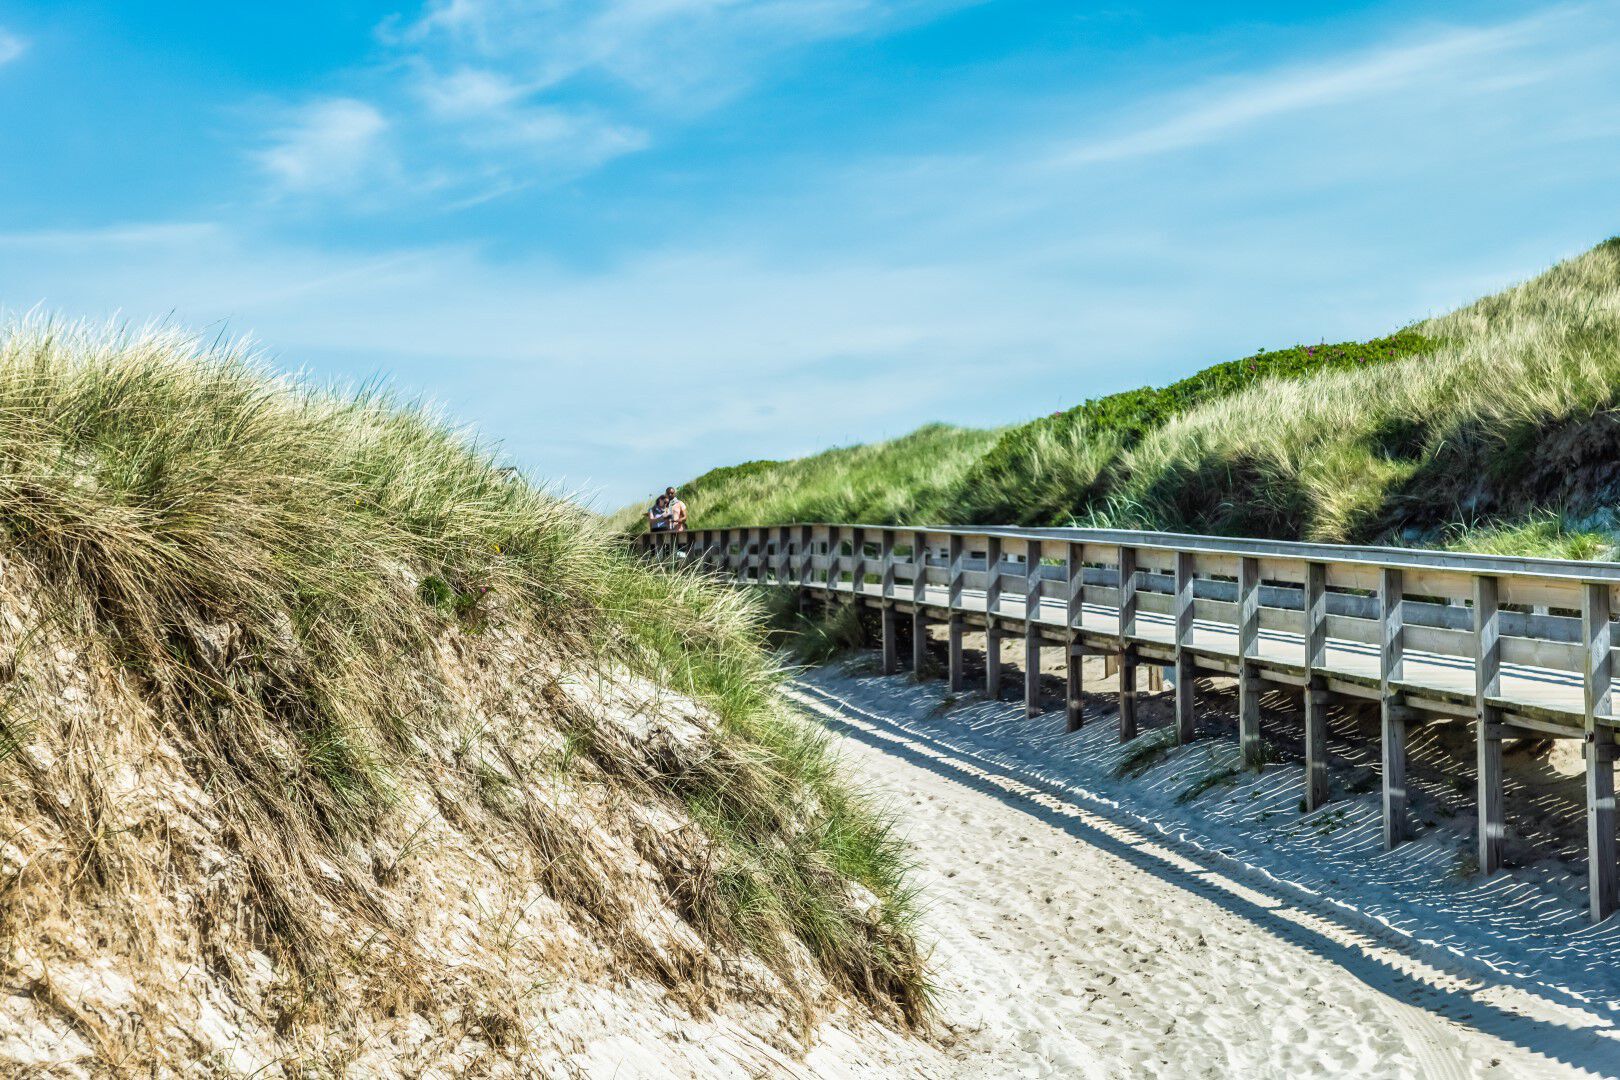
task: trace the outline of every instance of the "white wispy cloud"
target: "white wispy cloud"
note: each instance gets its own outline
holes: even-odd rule
[[[1491,62],[1542,38],[1554,24],[1567,21],[1575,11],[1564,9],[1494,26],[1444,30],[1424,39],[1387,45],[1359,53],[1319,58],[1312,62],[1286,65],[1252,76],[1218,80],[1145,106],[1117,131],[1083,140],[1057,155],[1060,164],[1085,165],[1150,156],[1209,144],[1265,121],[1320,110],[1412,94],[1422,88],[1437,88],[1446,93],[1456,93],[1460,77],[1491,91],[1525,84],[1529,74],[1518,71],[1510,85]]]
[[[271,132],[268,145],[253,155],[279,193],[296,194],[347,192],[393,171],[390,152],[385,140],[390,124],[376,107],[359,99],[339,97],[313,101],[290,111]]]
[[[26,52],[28,44],[24,39],[0,26],[0,67],[17,59]]]
[[[853,35],[915,13],[920,5],[860,0],[484,0],[440,0],[429,4],[420,18],[387,36],[435,61],[448,60],[518,74],[531,91],[554,86],[589,72],[678,109],[709,107],[758,80],[781,55],[826,40]]]
[[[1620,20],[1610,8],[1493,26],[1396,30],[1381,48],[1317,49],[1315,60],[1193,86],[1187,93],[1097,106],[1107,123],[1088,134],[1058,91],[1033,90],[1041,122],[973,132],[912,159],[871,148],[819,169],[779,170],[768,200],[735,196],[676,206],[657,238],[609,241],[575,264],[514,244],[329,245],[277,236],[278,206],[222,224],[134,224],[105,229],[0,233],[0,299],[87,315],[116,311],[256,332],[287,365],[360,378],[384,370],[507,439],[516,458],[576,485],[605,482],[609,504],[724,462],[895,434],[929,418],[989,425],[1134,385],[1159,382],[1261,346],[1374,335],[1497,286],[1614,231],[1611,193],[1620,177],[1613,127],[1620,101],[1613,65]],[[348,112],[375,152],[348,167],[352,194],[381,184],[410,195],[424,164],[452,157],[465,174],[432,190],[470,201],[588,161],[591,130],[623,128],[627,139],[671,137],[656,111],[599,90],[606,66],[578,78],[510,57],[485,3],[444,4],[431,34],[460,35],[453,53],[395,28],[387,83],[347,84],[364,109]],[[341,130],[332,113],[308,105],[273,118],[284,183],[311,182],[324,157],[312,132]],[[1175,168],[1137,166],[1175,151]],[[1051,168],[1058,151],[1085,167]]]
[[[620,155],[641,149],[648,143],[648,132],[631,123],[619,122],[588,104],[552,102],[533,84],[524,85],[497,71],[462,68],[443,75],[424,68],[419,73],[411,91],[425,109],[425,120],[446,129],[442,132],[463,146],[501,159],[509,152],[519,154],[509,165],[544,169],[549,176],[559,177],[588,169]]]
[[[644,149],[675,128],[721,106],[780,73],[786,60],[820,43],[907,24],[973,0],[434,0],[413,18],[392,18],[377,29],[382,54],[347,74],[366,101],[343,97],[304,106],[272,132],[271,146],[256,155],[280,192],[375,199],[385,185],[395,197],[432,193],[447,207],[475,203],[540,183],[569,181],[616,158]],[[397,170],[385,170],[384,136],[392,133]],[[385,184],[402,174],[429,178],[428,182]]]

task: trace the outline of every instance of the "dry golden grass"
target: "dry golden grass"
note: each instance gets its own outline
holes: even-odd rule
[[[390,1012],[474,1016],[483,1046],[522,1042],[522,1003],[502,1002],[512,982],[486,966],[521,956],[531,979],[559,958],[532,942],[505,952],[480,940],[465,967],[445,962],[431,891],[477,906],[479,891],[551,904],[587,931],[587,943],[700,1007],[738,986],[717,974],[714,956],[751,956],[773,974],[754,994],[804,1004],[814,985],[827,985],[898,1021],[921,1021],[928,1005],[901,853],[880,816],[843,786],[822,734],[782,707],[756,608],[733,590],[644,564],[594,517],[499,468],[483,449],[426,414],[372,395],[351,400],[273,377],[242,353],[206,347],[175,333],[118,333],[35,322],[0,335],[0,592],[11,615],[0,650],[0,815],[26,855],[6,866],[4,932],[35,959],[12,973],[49,999],[49,956],[79,962],[101,950],[157,971],[188,949],[245,1001],[260,1001],[289,1045],[342,1045],[320,1036]],[[561,692],[592,672],[671,689],[689,737],[683,753],[646,751],[660,707]],[[109,1069],[142,1067],[166,1029],[134,1030],[95,1012],[69,1020]],[[423,880],[409,822],[426,819],[469,871],[469,883]],[[675,926],[638,926],[661,907],[680,913]],[[268,956],[273,974],[256,974],[247,953]]]

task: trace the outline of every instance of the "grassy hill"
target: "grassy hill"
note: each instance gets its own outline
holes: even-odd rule
[[[6,977],[26,1000],[10,1018],[70,1072],[333,1075],[568,1071],[541,1053],[567,987],[613,975],[617,1003],[643,983],[697,1011],[745,1000],[751,1017],[783,1012],[784,1046],[833,998],[906,1022],[928,1012],[901,853],[882,817],[843,784],[821,733],[782,706],[757,611],[732,590],[649,567],[593,516],[501,471],[483,451],[429,417],[374,396],[348,400],[272,376],[247,357],[170,334],[120,335],[38,323],[0,333],[0,826],[4,831]]]
[[[1512,289],[1374,341],[1298,347],[1222,363],[1164,388],[1145,388],[1091,400],[1062,413],[992,433],[930,426],[902,439],[697,478],[684,490],[695,524],[722,525],[833,519],[874,523],[1081,524],[1352,542],[1392,541],[1592,555],[1607,550],[1620,483],[1620,239],[1613,239]]]

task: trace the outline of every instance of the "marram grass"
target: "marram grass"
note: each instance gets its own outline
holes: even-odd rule
[[[908,437],[786,462],[761,462],[693,484],[692,527],[772,524],[820,520],[885,524],[1073,524],[1362,543],[1477,544],[1493,548],[1597,553],[1612,548],[1620,481],[1620,245],[1617,238],[1516,287],[1370,343],[1298,347],[1218,365],[1166,388],[1126,391],[995,433],[928,427]],[[1547,521],[1561,521],[1560,533],[1589,540],[1549,543]]]
[[[845,786],[822,732],[784,707],[757,605],[731,588],[648,565],[597,517],[500,468],[488,450],[430,413],[372,392],[348,397],[273,374],[248,351],[204,344],[177,331],[120,331],[31,320],[0,333],[0,532],[8,559],[27,561],[76,628],[126,670],[180,738],[229,827],[252,837],[260,913],[290,958],[315,975],[323,962],[297,888],[321,889],[321,861],[373,826],[394,802],[396,772],[423,750],[416,734],[443,695],[428,674],[431,643],[451,619],[473,630],[494,622],[577,662],[627,666],[711,706],[731,773],[683,778],[677,792],[721,852],[722,887],[694,893],[698,925],[778,961],[796,937],[837,985],[915,1019],[926,1013],[928,989],[910,929],[914,911],[901,851],[884,818]]]

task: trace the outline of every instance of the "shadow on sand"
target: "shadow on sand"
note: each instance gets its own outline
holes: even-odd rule
[[[1235,879],[1226,868],[1217,868],[1206,853],[1187,849],[1162,835],[1143,832],[1124,815],[1109,816],[1088,805],[1084,813],[1107,818],[1111,829],[1136,838],[1130,842],[977,774],[982,770],[1072,804],[1072,794],[1038,777],[1012,773],[1003,765],[957,748],[861,708],[858,724],[827,718],[830,727],[873,748],[971,788],[1123,860],[1139,870],[1207,900],[1265,930],[1274,937],[1329,960],[1370,987],[1398,1001],[1496,1037],[1545,1058],[1601,1076],[1620,1076],[1620,1036],[1608,1018],[1586,1007],[1597,1026],[1579,1029],[1506,1010],[1481,998],[1497,985],[1528,993],[1522,984],[1470,969],[1467,978],[1482,985],[1474,989],[1449,988],[1397,968],[1358,947],[1334,940],[1279,913],[1287,910],[1307,911],[1313,918],[1343,928],[1348,936],[1369,936],[1369,930],[1326,905],[1310,905],[1250,875]],[[1407,942],[1383,940],[1379,943],[1428,964],[1446,967],[1445,962],[1426,959]],[[842,713],[845,705],[814,686],[800,687],[835,712]],[[1189,870],[1149,850],[1148,846],[1164,847],[1198,868]],[[1232,882],[1243,891],[1266,897],[1273,904],[1255,903],[1220,883]]]

